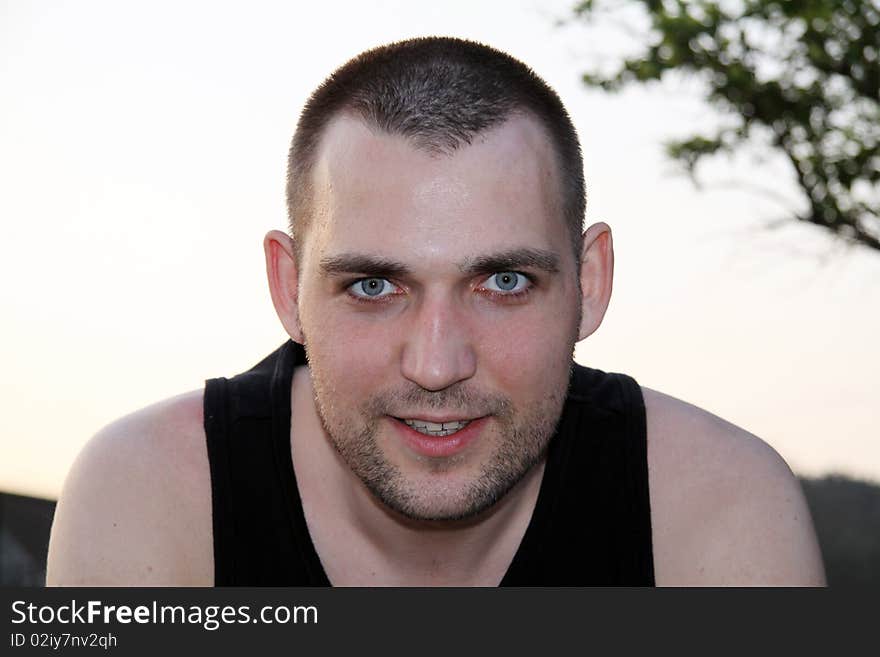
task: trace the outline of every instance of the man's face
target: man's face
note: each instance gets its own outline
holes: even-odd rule
[[[353,471],[385,505],[414,520],[448,520],[472,516],[492,506],[541,459],[562,410],[580,314],[577,274],[569,236],[561,215],[554,157],[545,135],[534,120],[516,116],[448,156],[418,150],[406,139],[372,130],[356,119],[342,115],[328,126],[315,166],[314,212],[300,261],[298,309],[319,415],[328,438]]]

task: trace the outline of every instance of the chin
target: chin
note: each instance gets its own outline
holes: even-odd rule
[[[462,472],[425,473],[417,477],[406,477],[395,467],[392,474],[381,479],[360,477],[363,482],[377,500],[387,509],[404,520],[425,523],[447,523],[477,520],[492,513],[498,502],[506,496],[544,456],[545,449],[521,461],[513,469],[509,463],[505,467],[497,463],[469,476]]]
[[[478,519],[490,513],[499,498],[494,498],[483,500],[463,500],[459,498],[448,499],[445,495],[441,496],[425,497],[423,491],[418,497],[406,498],[385,495],[381,492],[373,492],[377,499],[387,509],[402,520],[423,523],[452,523]]]

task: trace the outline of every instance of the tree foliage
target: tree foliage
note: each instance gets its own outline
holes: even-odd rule
[[[804,211],[790,211],[793,217],[817,225],[875,249],[880,249],[880,67],[880,0],[735,0],[718,2],[699,0],[587,0],[576,6],[576,16],[599,25],[615,25],[635,6],[639,6],[648,29],[639,34],[642,51],[624,59],[613,72],[588,71],[583,77],[585,84],[613,91],[631,84],[657,82],[673,72],[695,75],[704,82],[705,100],[723,116],[723,126],[708,134],[697,134],[667,144],[667,153],[694,177],[697,165],[707,157],[765,140],[791,163],[796,181],[806,200]]]

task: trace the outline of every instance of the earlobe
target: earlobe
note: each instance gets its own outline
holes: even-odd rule
[[[586,338],[597,330],[603,319],[609,303],[612,290],[614,258],[611,230],[607,224],[601,222],[588,227],[583,236],[583,246],[581,257],[580,277],[582,312],[578,341]]]
[[[267,233],[264,239],[264,249],[268,282],[271,296],[277,315],[289,336],[296,342],[303,343],[302,331],[300,326],[298,308],[298,269],[292,239],[282,231],[274,230]]]

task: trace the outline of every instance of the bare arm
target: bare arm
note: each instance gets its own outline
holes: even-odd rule
[[[50,539],[46,585],[111,586],[212,585],[213,579],[210,484],[204,434],[201,428],[201,392],[187,394],[134,413],[108,426],[90,441],[77,458],[68,475],[57,506]]]
[[[737,427],[691,405],[650,390],[644,390],[648,415],[649,461],[656,578],[658,585],[743,585],[825,586],[825,574],[813,524],[800,484],[783,459],[763,441]]]

